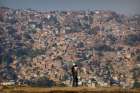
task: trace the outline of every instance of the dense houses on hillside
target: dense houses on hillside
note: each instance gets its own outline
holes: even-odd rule
[[[140,77],[137,73],[140,73],[139,70],[134,70],[137,64],[139,64],[140,58],[140,34],[139,29],[140,23],[140,16],[136,16],[130,17],[123,15],[121,15],[111,11],[102,11],[104,10],[96,11],[52,11],[44,12],[27,9],[28,10],[10,9],[5,7],[1,7],[0,10],[0,74],[0,78],[2,81],[11,80],[25,80],[29,82],[42,82],[40,81],[46,79],[49,81],[51,80],[58,83],[58,84],[63,83],[67,85],[71,85],[71,67],[73,63],[77,64],[79,68],[79,82],[85,82],[87,83],[96,80],[100,85],[104,85],[109,86],[111,81],[109,80],[119,81],[121,85],[128,86],[135,83],[135,81],[139,81],[137,77]],[[12,73],[9,72],[9,69],[12,69]]]

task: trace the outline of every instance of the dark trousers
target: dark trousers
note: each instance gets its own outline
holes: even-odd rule
[[[73,87],[77,87],[78,85],[78,78],[77,77],[73,77]]]

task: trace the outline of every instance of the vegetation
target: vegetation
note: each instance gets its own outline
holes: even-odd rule
[[[17,88],[10,87],[6,87],[2,90],[3,92],[4,93],[139,93],[140,89],[121,89],[116,87],[108,88],[95,88],[79,87],[74,88],[72,87],[65,87],[61,88],[61,87],[45,88],[41,88],[37,87],[39,88],[29,87],[15,87]]]

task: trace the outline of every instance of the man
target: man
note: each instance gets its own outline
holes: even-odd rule
[[[73,64],[72,69],[71,67],[73,80],[73,85],[71,86],[76,87],[78,86],[78,68],[76,64]]]

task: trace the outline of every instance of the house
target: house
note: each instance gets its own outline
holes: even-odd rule
[[[13,80],[8,80],[10,81],[4,81],[0,83],[0,85],[4,86],[8,86],[15,85],[17,83]]]

